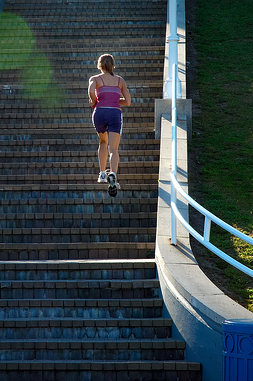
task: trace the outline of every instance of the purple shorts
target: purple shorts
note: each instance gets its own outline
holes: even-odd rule
[[[123,119],[121,110],[116,108],[104,108],[100,107],[102,108],[96,108],[93,113],[92,117],[92,121],[97,133],[114,132],[121,134],[122,134]]]

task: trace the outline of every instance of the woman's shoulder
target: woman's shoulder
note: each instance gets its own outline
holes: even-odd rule
[[[126,83],[125,82],[124,78],[118,75],[117,74],[118,82],[119,82],[119,86],[124,86],[122,85]]]
[[[95,80],[96,81],[99,77],[101,75],[98,74],[96,75],[94,75],[89,78],[90,81],[94,81]]]

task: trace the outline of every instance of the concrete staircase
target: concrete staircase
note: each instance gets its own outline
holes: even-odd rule
[[[48,380],[116,380],[201,380],[200,364],[184,362],[185,343],[171,339],[172,320],[163,318],[163,302],[160,296],[159,282],[156,278],[156,267],[153,260],[117,261],[63,261],[31,262],[27,261],[1,263],[0,268],[1,290],[0,313],[0,373],[1,381]]]
[[[1,120],[0,133],[0,297],[0,381],[56,381],[64,379],[68,381],[131,381],[138,380],[201,381],[200,364],[184,361],[185,344],[171,339],[172,320],[165,318],[154,259],[160,142],[154,136],[154,99],[162,96],[166,15],[167,1],[163,0],[139,2],[133,1],[6,0],[0,26],[7,36],[1,40],[0,103]],[[132,106],[123,110],[124,120],[123,134],[120,147],[120,161],[118,179],[122,188],[115,199],[107,195],[107,185],[96,183],[99,170],[97,156],[98,140],[91,123],[91,109],[88,103],[87,90],[89,76],[97,73],[96,64],[98,56],[106,52],[113,53],[116,63],[116,71],[126,79],[132,98]],[[21,16],[32,32],[34,40],[20,18],[6,19],[6,12]],[[29,57],[21,69],[19,64],[29,46],[34,46]],[[18,40],[17,49],[12,48]]]

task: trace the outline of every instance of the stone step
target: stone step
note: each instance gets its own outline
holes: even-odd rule
[[[57,123],[33,124],[27,123],[23,125],[18,123],[11,125],[2,124],[1,129],[0,136],[5,140],[7,133],[12,140],[15,136],[21,137],[22,135],[22,139],[41,138],[45,138],[45,131],[47,136],[57,138],[66,136],[66,134],[71,135],[75,138],[94,139],[98,139],[97,135],[94,129],[91,125],[91,122],[86,124],[80,123],[65,123],[67,122],[61,124]],[[133,123],[124,121],[123,134],[124,138],[138,139],[155,138],[154,123],[141,122],[139,123]]]
[[[0,104],[11,105],[25,105],[30,106],[35,108],[38,107],[38,103],[34,99],[26,97],[21,95],[13,94],[3,94],[3,88],[1,91],[1,88],[4,86],[0,85],[0,99]],[[154,98],[161,98],[161,91],[157,92],[148,92],[146,87],[146,94],[145,92],[145,87],[142,92],[137,92],[138,89],[130,89],[131,97],[131,101],[135,103],[139,102],[147,103],[153,102]],[[86,97],[89,97],[85,94],[78,93],[80,94],[69,94],[66,96],[68,102],[73,103],[78,103]],[[50,94],[45,94],[45,98],[51,99]],[[74,68],[68,69],[65,70],[75,70]],[[69,65],[72,66],[74,65]]]
[[[55,174],[51,175],[44,174],[40,175],[30,175],[26,174],[22,175],[0,175],[0,180],[1,184],[14,184],[18,185],[27,184],[44,184],[42,185],[51,184],[93,184],[97,182],[98,174],[89,174],[83,173],[81,174],[69,174],[59,175]],[[120,184],[122,190],[125,184],[157,184],[158,180],[158,174],[149,173],[147,174],[117,174],[117,180]],[[105,191],[108,187],[108,183],[100,184],[103,188]]]
[[[63,378],[67,381],[73,381],[73,377],[79,381],[87,380],[92,381],[105,381],[120,379],[125,381],[144,380],[142,381],[159,380],[188,380],[201,381],[201,364],[182,361],[172,361],[164,362],[148,361],[134,362],[130,361],[110,362],[101,361],[101,362],[80,361],[45,362],[41,361],[31,362],[17,362],[7,362],[0,363],[0,376],[2,381],[27,381],[29,376],[34,380],[41,381],[45,381],[46,377],[51,380],[55,380],[54,376],[58,376],[57,380]]]
[[[0,162],[3,163],[63,163],[73,162],[86,163],[91,165],[98,162],[97,151],[48,151],[44,151],[30,152],[26,151],[20,152],[15,151],[13,152],[0,152]],[[120,162],[140,162],[159,161],[159,150],[138,150],[134,151],[128,150],[123,150],[119,149]],[[98,179],[96,177],[95,181]]]
[[[155,242],[116,242],[76,243],[58,243],[54,244],[50,243],[30,244],[17,243],[19,244],[7,243],[0,243],[1,256],[1,260],[6,261],[6,265],[12,266],[12,261],[25,261],[32,269],[34,263],[30,263],[30,261],[59,261],[66,264],[66,261],[101,260],[107,260],[103,265],[104,269],[108,260],[135,260],[141,259],[147,261],[147,258],[154,258]]]
[[[34,299],[34,303],[29,303],[29,300],[16,300],[14,299],[5,301],[4,299],[0,301],[0,319],[38,318],[72,318],[97,319],[120,318],[153,318],[162,317],[163,305],[163,301],[160,299],[139,299],[141,300],[136,299],[133,301],[128,299],[122,300],[113,299],[107,300],[106,299],[100,300],[91,299],[89,300],[83,301],[71,299],[58,299],[56,304],[54,300],[49,300],[46,304],[44,300]]]
[[[80,18],[68,23],[66,18],[51,21],[47,19],[43,18],[39,21],[38,20],[34,21],[31,17],[27,23],[34,33],[35,35],[39,32],[46,36],[48,32],[54,35],[60,32],[62,38],[65,33],[72,34],[71,39],[76,36],[81,36],[84,29],[90,36],[103,38],[103,31],[105,27],[109,28],[106,34],[108,38],[116,38],[115,33],[117,33],[119,37],[124,36],[124,38],[128,32],[132,37],[144,35],[145,31],[150,37],[155,37],[165,33],[165,28],[166,24],[165,21],[153,20],[155,21],[146,21],[145,18],[138,17],[138,20],[133,20],[133,17],[123,18],[125,17],[115,18],[105,18],[100,19],[92,25],[87,19],[87,21]],[[27,32],[21,32],[19,37],[27,37]],[[19,25],[14,22],[10,25],[13,27]],[[6,26],[10,28],[7,22]],[[124,30],[122,27],[124,24]]]
[[[62,48],[68,48],[70,47],[75,51],[80,48],[84,48],[88,44],[96,48],[101,48],[102,46],[105,50],[110,49],[111,41],[113,37],[108,41],[104,41],[101,30],[101,35],[92,36],[84,28],[82,37],[73,39],[71,37],[67,38],[65,35],[63,39],[59,33],[52,34],[46,37],[38,32],[36,34],[36,46],[44,51],[46,51],[55,47]],[[125,34],[120,31],[116,41],[113,44],[119,48],[124,47],[130,48],[139,46],[142,47],[146,46],[148,48],[151,46],[156,47],[154,46],[164,47],[164,39],[159,36],[150,36],[152,29],[143,34],[136,32],[136,36],[133,36],[129,29]],[[144,68],[136,63],[133,65],[131,61],[129,62],[125,61],[123,66],[120,67],[120,73],[124,73],[130,71],[135,72],[141,69],[141,70],[150,71],[150,69],[159,69],[163,66],[162,62],[155,64],[148,61]],[[89,73],[94,70],[94,64],[85,65],[78,65],[77,63],[73,63],[74,67],[78,67],[84,72]],[[54,66],[55,70],[63,69],[67,65],[59,64]],[[5,39],[0,42],[0,47],[4,48],[6,45]],[[26,38],[28,44],[33,41]],[[30,65],[28,62],[28,68]],[[114,69],[118,70],[117,67]]]
[[[0,319],[0,340],[36,340],[41,339],[45,340],[54,338],[55,340],[66,339],[80,340],[91,339],[126,339],[130,340],[141,339],[164,339],[171,338],[172,320],[162,318],[146,319],[84,319],[72,318],[36,319]]]
[[[88,59],[87,65],[92,64],[98,57],[103,49],[103,46],[97,47],[89,47],[85,46],[86,47],[74,49],[70,47],[61,48],[59,47],[55,47],[47,50],[45,56],[39,56],[41,60],[39,66],[43,66],[43,63],[46,63],[46,67],[48,67],[48,58],[56,59],[58,61],[64,58],[75,58],[78,53],[79,60],[75,60],[77,63],[80,59]],[[151,41],[147,52],[147,46],[124,46],[117,50],[114,54],[115,61],[118,65],[122,65],[121,59],[127,60],[125,58],[131,56],[134,60],[138,59],[138,64],[141,59],[152,63],[152,59],[158,58],[164,54],[165,48],[163,45],[156,46],[151,45]],[[75,28],[80,31],[80,27],[78,24],[77,26],[66,30],[69,33],[73,33]],[[10,53],[8,48],[2,48],[3,56],[2,61],[6,60],[6,56],[4,59],[4,53]],[[119,22],[117,26],[112,33],[117,33],[117,27],[120,31],[122,28],[122,23]],[[19,60],[16,54],[14,49],[13,53],[12,62],[15,62],[15,59]],[[25,49],[26,48],[22,49],[23,54],[29,54],[30,52],[29,48]],[[56,24],[55,28],[59,30],[60,26]],[[148,23],[146,28],[150,30],[150,26]],[[135,25],[130,25],[131,30]],[[105,27],[101,26],[102,31]],[[131,61],[131,63],[137,63],[132,61]]]
[[[22,301],[11,299],[13,300],[1,300],[0,305],[0,319],[38,318],[71,318],[97,319],[120,318],[153,318],[162,317],[162,310],[163,302],[161,299],[129,300],[119,300],[115,299],[111,300],[94,300],[92,299],[83,301],[71,299],[67,300],[63,300],[59,299],[57,303],[53,300],[48,300],[48,303],[41,299],[31,301],[23,299]]]
[[[35,111],[40,109],[40,104],[34,99],[23,94],[18,95],[16,94],[10,95],[0,94],[0,104],[1,110],[7,109],[12,110],[18,109],[19,110],[30,109]],[[141,97],[135,90],[137,89],[130,89],[131,96],[131,100],[130,111],[137,111],[137,107],[145,112],[150,108],[154,107],[154,97],[160,98],[161,92],[146,93],[146,95],[143,91]],[[67,107],[79,107],[81,106],[88,109],[87,105],[88,101],[88,94],[68,94],[67,89],[65,92],[63,101],[59,105],[57,111]],[[1,75],[1,82],[4,82],[0,86],[2,88],[4,87],[6,82],[8,81],[10,86],[11,86],[10,82],[19,82],[14,76],[9,73]],[[66,71],[70,72],[81,71],[81,69],[68,68],[64,68],[60,71]],[[52,100],[52,96],[49,92],[49,94],[45,94],[45,98],[48,102]],[[123,108],[124,112],[128,110],[128,108]],[[67,73],[68,76],[73,73]],[[80,73],[78,74],[83,76],[85,75]],[[73,83],[75,78],[73,76]],[[63,87],[62,89],[63,93],[64,91]]]
[[[109,6],[109,4],[102,3],[100,7],[89,6],[88,2],[86,8],[84,4],[80,7],[75,5],[75,8],[66,6],[57,8],[53,7],[35,7],[33,14],[31,10],[31,6],[27,5],[22,7],[11,6],[12,12],[17,10],[19,15],[24,15],[26,12],[26,19],[35,23],[35,20],[47,20],[51,26],[51,22],[64,21],[70,25],[76,21],[80,23],[90,21],[90,27],[95,24],[99,20],[106,22],[114,21],[115,22],[120,21],[124,22],[125,29],[131,20],[138,20],[146,23],[151,22],[149,23],[155,22],[160,23],[165,19],[164,10],[161,6],[157,5],[157,7],[151,6],[148,4],[144,7],[135,3],[131,3],[131,8],[122,2],[122,6],[116,5],[113,2],[113,7]],[[15,19],[15,26],[20,24],[20,19]],[[10,7],[6,7],[7,8],[10,12]],[[6,23],[10,22],[7,18]]]
[[[92,381],[105,381],[120,379],[125,381],[144,380],[142,381],[159,380],[188,380],[201,381],[201,365],[197,363],[182,361],[169,361],[162,362],[153,361],[129,362],[119,361],[111,362],[102,361],[98,362],[82,361],[55,362],[51,361],[45,362],[41,361],[29,362],[21,362],[4,362],[0,363],[0,376],[2,381],[27,381],[29,376],[34,380],[41,381],[45,381],[46,377],[51,380],[55,380],[56,375],[58,380],[63,378],[67,381],[73,381],[73,377],[79,381],[87,380]]]
[[[88,151],[97,150],[98,146],[98,139],[58,139],[40,139],[20,140],[22,139],[14,140],[10,140],[10,136],[8,140],[0,140],[0,152],[16,151],[20,152],[29,151],[72,151],[79,150],[77,151],[90,150]],[[120,142],[120,149],[123,150],[148,150],[156,150],[160,148],[160,139],[126,139],[122,138]]]
[[[72,161],[74,162],[60,162],[38,163],[0,163],[0,174],[4,176],[11,175],[25,175],[23,174],[32,175],[62,175],[67,174],[71,175],[78,174],[85,174],[89,175],[94,174],[98,175],[99,171],[99,167],[98,163],[94,162],[85,162],[87,163],[78,162]],[[158,173],[159,161],[150,162],[152,161],[143,162],[120,162],[120,168],[118,172],[119,175],[134,174],[140,174],[144,172],[147,174],[152,173]]]
[[[107,10],[110,15],[114,14],[118,15],[118,12],[126,9],[131,15],[135,12],[142,12],[143,15],[146,9],[148,12],[151,8],[153,12],[159,12],[160,8],[164,13],[164,5],[163,1],[155,1],[147,1],[144,3],[137,3],[134,1],[131,2],[131,8],[129,2],[120,2],[120,4],[114,1],[110,1],[106,2],[100,1],[98,9],[97,3],[91,2],[79,2],[75,1],[75,2],[64,3],[64,2],[57,4],[57,7],[53,7],[50,3],[46,2],[34,3],[27,7],[28,2],[12,3],[5,3],[5,9],[9,11],[17,11],[21,14],[25,14],[31,16],[42,14],[47,16],[56,17],[57,15],[61,15],[65,13],[68,15],[77,14],[80,18],[80,11],[85,12],[84,15],[85,15],[87,11],[94,11],[95,17],[100,9],[104,15]]]
[[[7,175],[63,175],[86,174],[96,174],[98,177],[99,169],[99,164],[94,162],[88,163],[77,163],[34,163],[0,164],[0,176],[2,175],[6,176]],[[152,161],[148,161],[146,162],[129,162],[125,163],[121,162],[118,172],[118,176],[122,174],[140,174],[144,172],[147,174],[155,173],[157,174],[159,170],[159,161],[150,162]]]
[[[0,243],[59,243],[78,243],[121,242],[155,242],[156,227],[141,228],[108,227],[106,228],[28,228],[24,229],[20,228],[14,229],[0,229]]]
[[[156,21],[161,23],[165,19],[164,10],[164,4],[158,3],[156,7],[151,3],[144,5],[146,6],[139,5],[133,2],[131,6],[121,1],[122,5],[114,2],[112,5],[100,1],[101,6],[97,7],[89,2],[84,2],[80,6],[76,4],[71,6],[67,6],[65,5],[57,7],[45,4],[45,6],[39,7],[36,3],[35,7],[27,4],[23,6],[17,5],[19,6],[5,4],[5,12],[12,10],[12,12],[17,11],[21,15],[26,11],[26,19],[31,21],[40,20],[56,21],[59,20],[69,20],[69,23],[74,22],[76,19],[78,22],[85,21],[90,21],[90,27],[100,19],[102,21],[119,20],[125,23],[127,28],[129,20],[139,20],[147,23]],[[19,19],[15,19],[15,26],[23,23]],[[7,17],[4,22],[9,23],[10,21]],[[155,13],[150,14],[151,10]],[[33,9],[35,13],[31,13]],[[42,10],[44,14],[40,14]]]
[[[136,19],[145,20],[145,22],[156,20],[160,21],[164,19],[164,10],[158,3],[157,7],[151,7],[148,5],[140,5],[133,2],[131,5],[131,9],[122,2],[122,6],[116,5],[114,2],[113,8],[106,4],[101,3],[100,7],[89,6],[89,1],[87,7],[81,6],[64,7],[64,6],[58,8],[48,9],[50,8],[45,6],[36,7],[32,10],[28,7],[16,6],[6,7],[7,10],[13,12],[17,11],[19,15],[24,16],[30,20],[37,19],[44,19],[57,21],[62,19],[70,22],[77,21],[87,21],[91,19],[95,25],[99,15],[103,21],[114,19],[117,20],[127,21],[131,19]],[[150,14],[151,10],[153,14]]]
[[[118,213],[89,213],[85,214],[79,213],[31,213],[9,214],[0,214],[0,229],[8,229],[53,228],[102,228],[115,227],[122,228],[120,227],[128,228],[135,227],[133,228],[156,227],[157,216],[155,212],[149,213],[146,212],[142,213],[126,213],[122,214]]]
[[[153,213],[157,211],[157,198],[141,199],[122,199],[116,198],[114,201],[112,198],[108,199],[88,199],[84,200],[83,198],[74,199],[69,198],[70,199],[9,199],[0,201],[0,213],[5,214],[16,213],[14,214],[23,213],[65,213],[118,213],[122,214],[127,213]]]
[[[155,52],[150,51],[148,55],[144,50],[138,52],[139,47],[137,47],[133,50],[129,52],[129,48],[125,48],[126,51],[119,55],[117,51],[114,52],[114,56],[117,66],[121,68],[127,67],[129,64],[129,57],[131,57],[131,63],[132,65],[136,64],[144,68],[146,64],[159,64],[163,63],[164,59],[164,52],[162,51],[159,53],[160,50]],[[89,65],[93,66],[93,71],[95,71],[95,67],[98,58],[102,51],[103,47],[102,46],[99,51],[98,47],[93,49],[92,55],[80,53],[78,56],[74,56],[78,53],[74,53],[74,55],[69,54],[65,54],[64,58],[55,56],[51,58],[50,62],[55,66],[69,67],[69,65],[85,66]],[[132,84],[131,82],[131,78],[129,78],[128,85],[132,88],[143,85],[143,80],[138,82],[137,78]],[[40,67],[48,66],[48,61],[43,55],[37,65],[38,69]],[[145,86],[155,87],[156,85],[149,80],[145,80]],[[87,92],[87,83],[83,81],[84,82],[79,84],[80,88],[86,88]],[[64,87],[73,88],[76,84],[67,83]],[[65,49],[61,49],[61,51],[65,51]],[[16,56],[14,55],[13,60]]]
[[[97,61],[97,59],[105,50],[101,47],[95,48],[84,48],[74,51],[70,48],[47,49],[47,53],[44,57],[40,57],[40,66],[47,65],[48,67],[48,58],[52,65],[62,63],[62,61],[71,62],[73,61],[78,62],[82,62],[82,64],[90,64]],[[119,54],[114,54],[115,61],[118,66],[123,66],[121,62],[122,58],[126,61],[126,57],[130,57],[133,64],[136,63],[144,62],[154,63],[158,60],[164,59],[164,55],[165,51],[164,47],[154,46],[149,46],[147,50],[147,46],[134,46],[132,47],[121,47]],[[18,66],[18,55],[13,50],[13,57],[11,57],[12,67],[16,61]],[[133,73],[130,72],[125,74],[126,80],[129,79],[131,80]],[[9,49],[2,49],[3,55],[9,53]],[[23,54],[29,54],[29,51],[24,51]],[[87,86],[87,82],[83,81],[83,85]],[[145,81],[150,82],[149,78],[144,79]],[[51,83],[59,83],[56,81],[52,80]],[[73,33],[73,31],[69,29],[69,33]],[[6,59],[1,62],[7,63]],[[76,61],[76,55],[78,55],[78,59]],[[143,78],[141,81],[143,82]]]
[[[87,124],[92,126],[91,117],[92,114],[88,115],[88,113],[77,113],[73,114],[69,113],[63,114],[59,113],[57,114],[53,114],[19,113],[4,113],[1,118],[1,120],[3,123],[3,128],[21,128],[29,128],[29,125],[38,125],[42,127],[44,123],[48,124],[55,120],[59,125],[64,124]],[[131,113],[133,114],[128,114],[128,118],[124,118],[125,122],[123,128],[130,122],[133,126],[137,126],[141,123],[143,125],[152,124],[153,118],[153,113],[146,113],[143,117],[138,113]],[[16,125],[20,125],[20,127]]]
[[[1,286],[0,293],[1,299],[78,299],[131,299],[135,298],[139,299],[148,298],[159,298],[159,280],[77,280],[79,281],[71,280],[59,280],[49,281],[41,281],[19,281],[1,282]]]
[[[1,117],[1,121],[8,127],[13,128],[14,123],[18,123],[25,127],[27,123],[30,124],[38,124],[43,125],[45,121],[45,123],[49,123],[53,120],[60,124],[67,123],[83,123],[92,125],[91,118],[92,114],[88,115],[89,114],[84,112],[76,113],[59,113],[55,114],[43,113],[14,113],[4,112]],[[136,123],[152,123],[153,117],[153,113],[151,112],[141,113],[137,113],[129,112],[125,118],[127,122]]]
[[[98,7],[98,5],[102,4],[102,6],[106,6],[107,3],[109,7],[110,6],[116,4],[116,6],[119,6],[118,3],[112,0],[108,0],[106,3],[104,0],[93,0],[92,2],[80,0],[56,0],[58,1],[53,0],[47,1],[49,0],[19,0],[18,6],[14,0],[5,0],[5,7],[27,7],[27,5],[34,8],[34,9],[44,7],[51,9],[56,9],[67,6],[68,8],[75,7],[81,7],[85,9],[84,4],[91,7]],[[144,7],[152,4],[154,6],[157,4],[164,4],[163,0],[148,0],[144,3]],[[135,0],[122,0],[123,5],[128,6],[134,4]],[[139,5],[142,6],[142,3]]]
[[[0,141],[8,142],[9,141],[28,141],[36,139],[45,139],[45,130],[48,139],[85,139],[90,141],[94,141],[98,142],[98,137],[94,130],[94,128],[85,126],[82,128],[78,127],[74,127],[70,123],[70,127],[64,126],[64,128],[59,128],[59,124],[55,129],[48,127],[52,127],[52,125],[45,125],[45,128],[33,128],[25,129],[17,128],[6,129],[2,128],[0,132]],[[122,139],[126,140],[130,139],[135,141],[139,139],[144,140],[154,139],[155,137],[154,126],[147,126],[143,127],[135,127],[129,128],[124,126],[123,132]]]
[[[131,78],[128,78],[127,83],[129,91],[133,100],[140,103],[144,102],[148,102],[152,101],[152,98],[161,98],[163,93],[162,88],[162,81],[157,81],[149,82],[145,79],[142,79],[142,83],[136,79],[134,84],[131,80]],[[21,101],[25,103],[29,102],[29,104],[39,104],[33,97],[25,94],[22,87],[12,79],[9,72],[8,77],[8,82],[6,79],[4,84],[0,84],[0,99],[3,99],[7,105],[6,99],[13,102]],[[68,82],[64,85],[57,83],[57,85],[60,89],[63,95],[63,100],[70,102],[75,99],[79,102],[87,97],[87,82],[81,81],[77,83]],[[53,102],[54,98],[50,92],[43,94],[44,99],[49,102]],[[66,62],[66,69],[73,64],[69,61]],[[35,94],[36,89],[33,89]]]
[[[130,93],[147,94],[151,92],[157,92],[159,91],[162,95],[162,86],[163,84],[161,80],[152,81],[143,79],[141,80],[136,79],[132,82],[130,77],[127,82]],[[26,96],[26,99],[30,99],[26,94],[24,95],[23,87],[17,83],[9,81],[9,83],[0,85],[0,95],[18,96],[22,97]],[[59,85],[61,89],[66,91],[68,95],[79,94],[83,94],[85,97],[87,93],[87,88],[88,82],[82,81],[79,83],[73,83],[69,82],[60,85],[55,81],[57,85]],[[54,66],[60,65],[67,68],[75,64],[78,68],[82,65],[88,65],[92,62],[94,62],[93,67],[93,71],[95,71],[94,67],[96,63],[98,56],[95,56],[93,61],[85,61],[81,58],[66,57],[64,60],[60,59],[58,63],[54,61]],[[147,62],[151,64],[160,63],[164,57],[162,56],[148,56],[131,57],[131,63],[136,64],[144,66]],[[118,57],[118,64],[123,65],[130,60],[126,61],[125,62],[124,57],[120,59]],[[38,67],[44,67],[45,63],[42,59],[38,65]],[[47,98],[52,98],[52,96],[49,92],[44,96]],[[32,99],[35,99],[33,97],[29,97]],[[10,79],[11,77],[9,72]]]
[[[112,199],[108,195],[104,184],[93,183],[95,184],[66,184],[58,185],[60,184],[49,185],[51,184],[44,185],[40,184],[36,185],[1,185],[0,190],[0,200],[16,199],[70,199],[75,199],[82,198],[83,200],[90,199]],[[139,198],[149,199],[150,198],[157,198],[158,194],[158,184],[125,184],[123,188],[117,193],[117,199],[128,198],[132,199]]]
[[[0,104],[0,110],[3,116],[11,114],[15,114],[19,113],[23,114],[27,113],[28,114],[34,114],[39,115],[48,114],[48,110],[43,110],[43,106],[39,104],[17,104],[11,103],[13,104]],[[90,113],[91,109],[88,103],[88,97],[83,97],[87,99],[85,103],[62,103],[57,109],[54,114],[57,119],[59,113],[65,115],[69,113],[74,114],[80,114]],[[145,103],[137,102],[133,102],[129,108],[123,110],[125,118],[129,118],[137,114],[143,113],[145,118],[146,114],[154,113],[154,106],[153,102]]]
[[[24,261],[20,261],[8,262],[4,261],[0,262],[0,281],[25,280],[29,281],[68,280],[126,280],[151,279],[156,278],[156,264],[154,259],[147,259],[143,260],[123,260],[125,261],[117,260],[73,260],[59,261],[55,260],[51,261],[34,261],[30,262]],[[134,301],[127,301],[125,307],[134,306]],[[42,304],[46,306],[49,302],[44,300]],[[30,306],[21,301],[19,305]],[[80,307],[82,303],[86,303],[85,300],[79,302]],[[10,306],[16,305],[10,301]],[[116,305],[114,300],[110,305]],[[86,305],[92,306],[90,301]],[[123,248],[122,244],[118,246],[122,249]],[[73,305],[73,301],[70,301],[71,305]],[[6,305],[5,301],[2,305]],[[58,302],[55,302],[56,307]],[[102,302],[104,306],[104,301]]]
[[[184,360],[184,355],[185,343],[170,339],[166,341],[160,340],[149,341],[147,340],[130,342],[126,340],[108,341],[109,342],[97,341],[85,341],[81,342],[68,340],[58,341],[49,340],[45,341],[39,340],[35,342],[29,340],[25,342],[16,340],[10,341],[5,341],[0,344],[0,355],[1,361],[62,361],[89,361],[111,361],[109,360],[118,361],[180,361]]]
[[[43,33],[37,32],[36,35],[36,47],[45,51],[50,48],[71,48],[75,51],[80,48],[87,47],[87,44],[94,47],[99,48],[103,47],[104,49],[110,47],[111,42],[104,40],[101,32],[101,37],[97,36],[91,36],[89,31],[83,30],[82,37],[75,38],[71,35],[67,38],[59,33],[52,34],[46,37]],[[162,47],[164,44],[164,39],[159,36],[154,37],[150,37],[146,31],[145,35],[145,39],[143,39],[144,36],[139,32],[140,36],[138,36],[137,30],[134,38],[128,31],[124,34],[121,32],[114,44],[119,48],[121,47],[152,46],[158,46]],[[10,35],[1,39],[0,44],[1,49],[7,49],[9,44],[13,43],[13,37]],[[94,64],[88,64],[90,65],[81,66],[85,71],[90,73],[90,70],[94,70]],[[34,40],[29,36],[27,37],[23,37],[23,41],[28,45],[33,44]],[[131,62],[125,62],[124,69],[133,67]],[[61,64],[54,67],[57,70],[65,65]],[[144,69],[147,70],[151,66],[148,62]],[[32,66],[32,62],[27,62],[28,67]],[[158,67],[162,66],[162,63],[158,63]],[[136,69],[140,67],[140,66],[136,64]],[[78,66],[76,62],[74,66]],[[155,68],[155,64],[151,65]],[[50,68],[49,64],[46,65]],[[37,65],[41,67],[41,64]]]
[[[70,69],[66,67],[59,70],[54,70],[54,82],[57,83],[57,81],[66,82],[66,84],[69,82],[73,83],[86,80],[86,79],[91,72],[86,69],[88,68]],[[130,68],[127,70],[123,68],[121,70],[121,75],[127,80],[128,76],[132,81],[136,78],[145,80],[150,77],[153,80],[159,80],[163,74],[163,68],[157,67],[153,64],[154,67],[148,70],[148,69],[138,71],[134,68]],[[38,83],[44,79],[46,79],[41,75],[41,71],[40,67],[35,70],[32,66],[30,72],[31,74],[30,78],[26,80],[26,84],[34,83]],[[18,83],[18,73],[5,72],[1,76],[0,80],[0,84],[5,85],[7,81],[11,80],[14,83]],[[38,75],[40,79],[38,81]],[[83,97],[87,99],[87,96]],[[28,69],[30,67],[27,65]],[[29,74],[29,69],[27,71]],[[94,72],[94,66],[93,69]]]
[[[57,115],[59,113],[65,114],[70,113],[74,114],[77,113],[91,113],[92,111],[88,102],[88,94],[68,94],[68,91],[61,88],[62,94],[62,98],[55,108],[53,108],[54,104],[53,96],[49,94],[43,98],[45,102],[51,103],[47,108],[33,98],[29,97],[24,94],[16,97],[7,101],[6,99],[6,95],[2,95],[0,99],[0,107],[1,113],[14,114],[20,112],[20,113],[53,114]],[[152,99],[148,93],[146,94],[139,95],[130,90],[131,96],[131,104],[128,108],[123,108],[123,114],[127,117],[133,113],[137,113],[144,112],[142,113],[154,112],[154,99]],[[60,81],[71,82],[71,84],[79,84],[87,74],[71,74],[73,73],[56,75]],[[13,82],[13,84],[18,83],[18,79],[10,74],[2,74],[0,80],[0,87],[4,87],[7,82],[11,87]],[[138,78],[143,78],[144,82],[149,75],[155,80],[161,77],[158,70],[151,72],[145,72],[139,75]],[[156,92],[157,98],[161,97],[162,92],[160,87],[159,94]],[[31,81],[29,82],[34,86],[34,90],[37,91],[37,85]],[[136,75],[131,75],[132,80]],[[124,77],[128,77],[127,73]],[[55,83],[58,80],[54,80]]]

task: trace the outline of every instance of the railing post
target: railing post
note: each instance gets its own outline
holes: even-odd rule
[[[176,178],[177,175],[177,116],[176,93],[176,81],[177,65],[173,64],[172,71],[172,149],[171,158],[172,172]],[[175,214],[173,210],[173,205],[177,205],[177,199],[176,188],[171,180],[171,244],[176,245],[177,243],[177,239],[176,218]]]
[[[169,43],[169,55],[168,60],[169,62],[168,77],[165,82],[165,88],[164,99],[172,99],[172,67],[174,63],[178,69],[178,44],[179,38],[177,34],[177,0],[169,0],[169,16],[170,34],[166,41]],[[181,82],[178,76],[178,71],[177,69],[176,74],[177,81],[176,84],[177,93],[176,98],[182,98],[181,87]]]
[[[204,239],[207,243],[208,242],[210,241],[210,235],[211,225],[211,221],[206,215],[205,217],[204,232]]]

